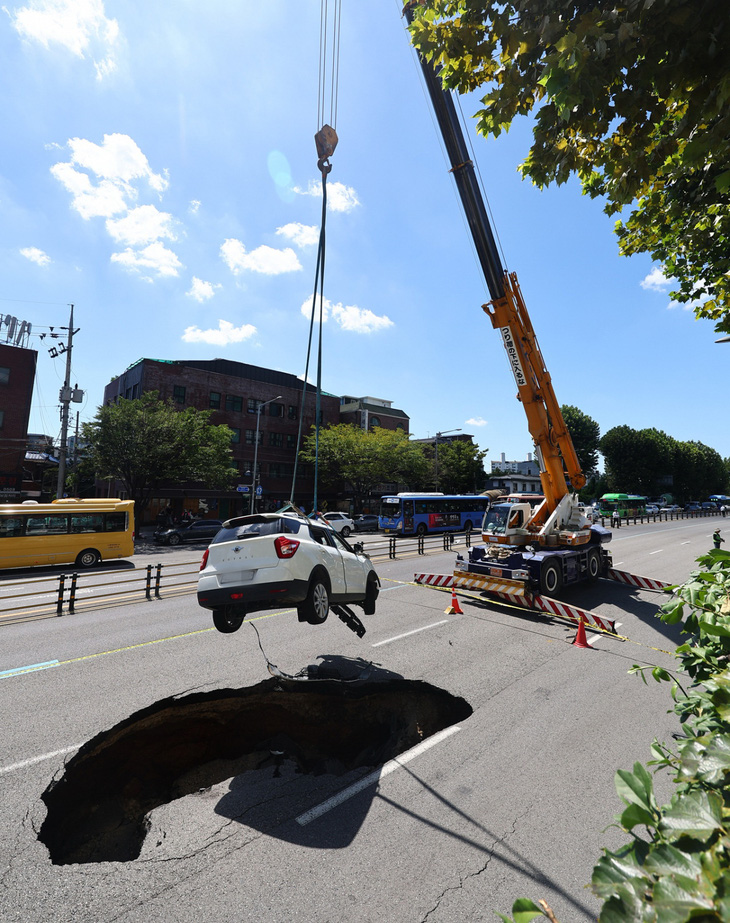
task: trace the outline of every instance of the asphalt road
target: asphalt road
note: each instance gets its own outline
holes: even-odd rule
[[[615,847],[623,840],[610,824],[621,806],[613,787],[614,770],[649,760],[652,739],[669,740],[677,728],[668,687],[627,675],[632,663],[671,667],[678,635],[654,618],[659,595],[606,582],[566,592],[565,598],[618,621],[627,641],[597,636],[590,651],[572,645],[574,630],[559,622],[462,598],[463,615],[445,614],[450,595],[411,584],[414,571],[451,572],[454,554],[379,564],[383,587],[376,615],[365,619],[368,633],[360,640],[332,615],[324,626],[299,625],[292,610],[260,615],[234,635],[220,635],[190,595],[0,627],[2,701],[0,892],[2,921],[100,923],[233,921],[333,923],[490,921],[520,896],[546,899],[563,922],[595,919],[599,906],[586,887],[602,846]],[[154,810],[139,858],[129,861],[54,865],[37,834],[47,814],[41,795],[81,744],[164,697],[253,685],[270,676],[266,660],[291,675],[322,661],[369,662],[408,680],[424,681],[468,701],[474,713],[372,780],[365,769],[344,775],[300,773],[289,760],[207,786]],[[623,528],[613,535],[614,562],[623,569],[673,582],[685,580],[719,522],[701,519]],[[326,800],[360,780],[362,790],[333,807]],[[671,792],[665,779],[656,778],[660,801]],[[173,552],[193,559],[191,548]]]

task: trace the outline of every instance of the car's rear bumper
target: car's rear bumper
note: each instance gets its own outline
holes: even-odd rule
[[[248,585],[234,584],[223,587],[199,585],[197,595],[199,605],[212,610],[226,606],[235,605],[244,609],[247,613],[267,609],[298,605],[304,601],[307,595],[309,584],[306,580],[290,580],[277,582],[268,582],[259,586],[254,584]]]

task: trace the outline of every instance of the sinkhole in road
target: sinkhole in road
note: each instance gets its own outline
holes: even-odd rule
[[[335,679],[300,680],[293,677],[273,677],[248,688],[215,690],[164,699],[136,713],[87,742],[41,795],[48,812],[38,834],[54,865],[135,860],[140,854],[149,825],[148,814],[158,807],[251,770],[273,766],[274,754],[287,756],[300,773],[341,775],[361,767],[377,767],[441,730],[469,717],[473,710],[465,700],[423,681],[408,680],[383,670],[382,675],[351,683]]]

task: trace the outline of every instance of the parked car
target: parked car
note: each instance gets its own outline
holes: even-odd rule
[[[202,520],[195,520],[168,528],[162,527],[155,531],[153,537],[155,542],[174,546],[184,542],[210,542],[223,526],[222,521],[218,520],[204,519]]]
[[[681,507],[676,504],[667,504],[669,505],[662,506],[660,512],[667,512],[671,513],[676,512],[681,512]]]
[[[197,598],[202,607],[212,610],[214,626],[223,633],[235,632],[249,613],[268,609],[296,606],[299,620],[314,625],[323,623],[327,618],[331,604],[352,604],[361,606],[366,615],[373,615],[381,583],[368,556],[359,544],[351,546],[328,524],[287,512],[246,515],[228,520],[204,554],[198,579]]]
[[[654,504],[646,504],[645,509],[646,513],[650,515],[655,515],[659,513],[660,509],[658,505]]]
[[[377,532],[379,529],[379,517],[374,514],[360,514],[354,521],[354,528],[356,532]]]
[[[699,502],[690,502],[686,504],[685,509],[686,512],[694,512],[701,511],[702,508]]]
[[[327,522],[339,533],[346,538],[350,535],[354,528],[354,523],[352,519],[344,513],[338,512],[328,512],[323,514],[323,519]]]

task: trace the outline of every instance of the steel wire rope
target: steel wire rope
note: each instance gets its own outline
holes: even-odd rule
[[[327,195],[326,178],[331,169],[328,156],[322,155],[318,161],[322,179],[322,207],[319,240],[315,267],[311,314],[296,447],[289,503],[295,507],[295,494],[309,374],[315,313],[319,306],[319,316],[315,416],[315,458],[313,511],[318,509],[319,456],[319,434],[321,419],[321,386],[325,264]],[[327,95],[327,69],[330,14],[329,0],[320,0],[320,35],[317,116],[317,126],[324,126],[324,112]],[[329,77],[330,119],[333,129],[336,125],[339,76],[339,61],[341,22],[341,0],[334,0],[332,19],[332,54]]]

